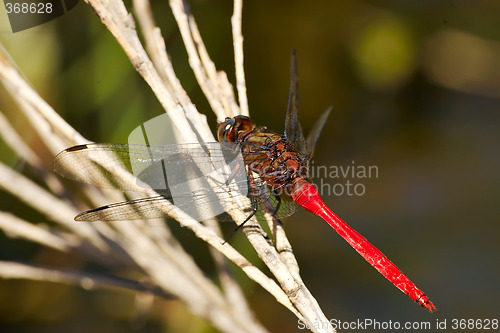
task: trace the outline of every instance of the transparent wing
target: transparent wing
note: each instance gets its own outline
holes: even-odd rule
[[[150,187],[156,190],[165,190],[170,185],[180,184],[185,181],[202,177],[225,175],[227,181],[230,168],[243,162],[239,145],[232,143],[221,143],[215,142],[204,144],[181,144],[157,146],[122,144],[90,144],[74,146],[63,151],[55,157],[53,166],[55,171],[67,178],[76,180],[99,187],[120,189],[126,191],[131,190],[141,192]],[[132,173],[135,177],[122,178],[125,173]],[[232,175],[234,179],[238,175]]]
[[[313,154],[315,146],[323,128],[332,110],[332,107],[329,107],[320,117],[315,124],[312,129],[307,138],[307,152],[308,158],[311,158]]]
[[[57,155],[54,161],[54,169],[63,176],[100,187],[115,188],[126,191],[130,190],[146,193],[152,188],[163,197],[148,201],[139,201],[126,212],[118,214],[117,209],[125,209],[124,205],[119,207],[113,206],[94,213],[100,216],[107,214],[105,220],[116,220],[138,209],[148,218],[159,216],[161,210],[152,206],[161,204],[161,199],[168,200],[175,205],[185,207],[184,211],[199,221],[214,217],[232,208],[225,203],[239,197],[248,197],[248,180],[239,144],[213,143],[205,144],[182,144],[158,146],[118,144],[94,144],[82,145],[69,148]],[[241,206],[246,199],[239,199],[236,204]]]
[[[303,133],[298,117],[298,70],[296,52],[294,48],[291,55],[290,76],[290,81],[289,98],[287,111],[285,125],[285,135],[299,152],[305,155],[307,152],[306,142]]]
[[[243,162],[240,145],[232,143],[214,143],[203,144],[182,144],[158,146],[118,144],[90,144],[71,147],[58,154],[54,161],[54,170],[65,177],[100,187],[115,188],[126,191],[130,190],[147,193],[150,187],[159,192],[159,196],[108,205],[79,214],[76,219],[82,221],[114,221],[147,218],[163,218],[172,203],[198,221],[205,220],[236,209],[251,214],[252,206],[248,198],[261,202],[270,203],[277,216],[282,217],[287,216],[294,212],[293,206],[282,205],[279,198],[269,194],[269,189],[265,183],[257,181],[252,192],[258,195],[249,194],[247,170]]]
[[[74,217],[76,221],[85,221],[89,222],[100,221],[117,221],[141,219],[146,219],[163,218],[167,212],[163,211],[162,207],[167,208],[170,203],[167,199],[162,196],[154,196],[156,197],[142,198],[130,201],[126,201],[107,205],[83,212]]]

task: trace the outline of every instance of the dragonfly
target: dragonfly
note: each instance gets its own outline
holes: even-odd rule
[[[226,218],[234,211],[243,212],[248,217],[243,221],[238,221],[238,229],[256,214],[269,213],[277,219],[291,215],[298,206],[323,219],[375,269],[415,302],[431,312],[437,309],[426,295],[394,264],[377,248],[329,209],[309,177],[308,168],[316,143],[330,113],[331,108],[324,112],[306,139],[298,119],[298,83],[296,54],[292,51],[291,64],[291,80],[284,134],[280,135],[263,126],[256,126],[249,117],[241,115],[226,119],[218,124],[217,131],[218,142],[209,143],[158,145],[142,144],[84,144],[65,149],[55,157],[53,169],[65,177],[93,185],[148,193],[153,188],[158,195],[106,205],[78,214],[74,219],[78,221],[120,221],[125,220],[163,218],[173,204],[196,220],[201,221],[216,216]],[[98,168],[100,173],[89,173],[90,168]],[[121,176],[131,174],[135,175],[127,178]]]

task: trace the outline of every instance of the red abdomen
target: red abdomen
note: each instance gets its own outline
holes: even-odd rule
[[[349,226],[328,208],[321,198],[314,185],[302,178],[296,178],[291,193],[292,199],[299,205],[310,212],[322,218],[341,236],[370,264],[385,277],[417,303],[432,312],[435,308],[433,304],[423,292],[395,265],[379,250],[369,242],[360,234]]]

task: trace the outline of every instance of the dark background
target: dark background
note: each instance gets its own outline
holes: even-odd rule
[[[301,211],[284,223],[301,268],[303,278],[328,318],[344,321],[361,320],[431,322],[446,320],[450,331],[453,319],[498,319],[499,277],[500,113],[500,2],[496,1],[248,1],[244,4],[243,25],[246,76],[251,117],[256,122],[282,133],[287,101],[290,51],[296,47],[299,59],[301,120],[306,133],[328,105],[335,107],[315,152],[315,166],[377,165],[379,178],[347,180],[365,185],[364,196],[328,195],[324,199],[333,210],[380,249],[408,275],[434,302],[439,311],[432,315],[411,302],[354,252],[324,221]],[[12,35],[3,8],[0,39],[33,86],[68,122],[90,140],[98,142],[125,142],[130,131],[141,123],[164,112],[115,41],[83,1],[67,14],[42,26]],[[24,281],[0,281],[0,320],[4,329],[53,332],[60,330],[107,332],[126,330],[210,332],[203,319],[194,319],[180,302],[159,300],[146,320],[134,316],[134,295],[108,291],[84,291],[74,287]],[[231,26],[232,3],[225,1],[189,1],[206,46],[219,70],[224,70],[234,84]],[[215,129],[215,121],[189,67],[182,42],[167,3],[155,1],[152,6],[179,78],[200,111],[206,114]],[[259,287],[238,274],[259,319],[273,332],[295,331],[296,318]],[[44,252],[26,242],[11,240],[0,234],[0,258],[43,261]],[[2,192],[0,208],[27,218],[32,214]],[[15,119],[14,125],[21,129],[24,121],[1,90],[0,109]],[[1,161],[22,169],[14,155],[0,142]],[[207,258],[203,245],[190,245],[198,258]],[[37,138],[26,131],[25,135],[32,148],[41,145]],[[346,179],[328,178],[327,184],[345,183]],[[72,265],[57,256],[53,265]],[[238,235],[235,245],[245,241]],[[46,156],[48,166],[53,156]]]

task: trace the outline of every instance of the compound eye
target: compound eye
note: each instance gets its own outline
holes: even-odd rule
[[[227,141],[231,141],[231,139],[232,133],[234,128],[235,120],[234,118],[225,118],[227,119],[223,122],[219,123],[218,128],[217,135],[218,139],[220,142]]]

